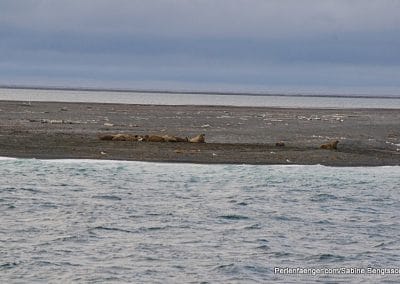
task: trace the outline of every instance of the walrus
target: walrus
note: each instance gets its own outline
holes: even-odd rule
[[[162,137],[165,143],[166,142],[178,142],[175,136],[167,135],[163,135]]]
[[[115,135],[107,134],[103,135],[100,135],[98,136],[100,140],[106,140],[111,141]]]
[[[323,144],[319,147],[322,149],[326,149],[330,150],[335,149],[336,151],[337,147],[337,144],[340,142],[337,140],[333,141],[330,141],[332,142],[325,144]]]
[[[179,142],[189,142],[189,138],[187,137],[183,138],[179,137],[175,137],[178,143]]]
[[[123,134],[117,134],[111,139],[114,141],[138,141],[138,137],[137,135]]]
[[[104,135],[99,135],[99,139],[101,140],[118,141],[140,141],[138,140],[142,137],[139,135],[121,134],[108,134]]]
[[[163,138],[165,142],[188,142],[188,138],[183,138],[175,136],[168,135],[165,135],[161,137]]]
[[[275,146],[280,147],[284,147],[285,145],[286,144],[282,141],[278,141],[280,142],[276,142],[275,145]]]
[[[200,134],[194,137],[189,139],[189,142],[192,143],[205,143],[205,134]]]
[[[145,135],[143,141],[150,142],[165,142],[164,138],[160,136],[154,135]]]

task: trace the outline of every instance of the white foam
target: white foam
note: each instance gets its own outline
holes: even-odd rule
[[[0,161],[7,160],[17,160],[17,158],[9,157],[1,157],[0,155]]]
[[[0,157],[0,161],[34,161],[47,163],[68,164],[110,164],[108,165],[117,164],[123,164],[143,166],[151,165],[161,167],[167,166],[170,167],[181,167],[186,168],[187,166],[199,168],[222,167],[241,167],[248,168],[252,167],[261,168],[272,168],[277,169],[282,168],[287,169],[293,168],[301,169],[299,168],[312,169],[323,169],[338,168],[342,169],[343,167],[328,166],[319,164],[312,165],[292,164],[270,164],[260,165],[237,163],[239,164],[208,164],[196,163],[164,162],[140,161],[115,160],[93,159],[46,159],[26,158]],[[399,168],[400,170],[400,166],[374,166],[372,167],[368,166],[366,167],[344,167],[347,169],[358,169],[363,168],[365,169],[390,168],[394,169]]]

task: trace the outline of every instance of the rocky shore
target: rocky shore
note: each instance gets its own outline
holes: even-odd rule
[[[320,164],[332,166],[367,166],[400,165],[400,111],[395,109],[296,109],[253,107],[137,105],[51,102],[36,102],[0,101],[0,156],[49,159],[58,158],[78,158],[173,162],[263,164]],[[191,137],[204,133],[206,143],[186,143],[100,140],[98,136],[112,134],[149,135]],[[320,145],[338,139],[337,150],[320,149]],[[276,146],[276,142],[283,142],[284,146]]]

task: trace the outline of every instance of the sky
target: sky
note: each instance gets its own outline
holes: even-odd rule
[[[400,95],[400,0],[182,0],[0,0],[0,84],[5,85],[124,88],[132,89],[273,92],[311,92],[387,94]]]

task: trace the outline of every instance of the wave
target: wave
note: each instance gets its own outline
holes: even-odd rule
[[[164,166],[173,166],[177,167],[184,166],[196,167],[200,168],[225,167],[231,168],[232,167],[240,167],[249,168],[254,167],[258,168],[291,169],[302,169],[300,168],[309,169],[333,169],[331,168],[343,169],[343,167],[327,166],[319,164],[311,165],[298,165],[294,164],[286,165],[279,164],[273,165],[267,164],[269,165],[238,164],[200,164],[196,163],[164,162],[138,161],[116,160],[109,159],[105,160],[101,159],[48,159],[26,158],[22,158],[6,157],[0,156],[0,161],[35,161],[47,163],[66,164],[106,164],[110,165],[115,164],[122,164],[143,166],[147,165]],[[383,169],[400,169],[400,166],[384,165],[386,166],[362,167],[346,167],[346,169]]]

